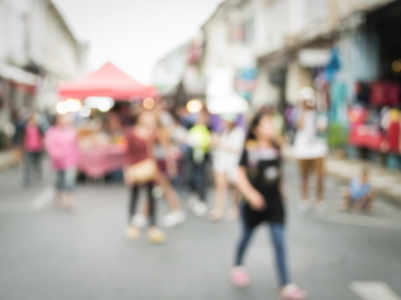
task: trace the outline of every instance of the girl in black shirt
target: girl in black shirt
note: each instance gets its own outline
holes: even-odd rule
[[[230,275],[232,282],[238,286],[247,286],[250,282],[248,275],[243,267],[243,257],[248,246],[255,228],[262,223],[269,223],[270,231],[275,252],[277,269],[280,281],[280,295],[281,299],[293,300],[302,300],[306,298],[306,293],[296,286],[290,283],[288,276],[285,248],[284,228],[285,212],[283,203],[282,188],[282,178],[280,150],[274,142],[276,132],[272,115],[265,113],[256,115],[250,126],[250,133],[241,158],[237,181],[237,185],[244,197],[244,201],[241,206],[242,233],[236,249],[235,263]]]

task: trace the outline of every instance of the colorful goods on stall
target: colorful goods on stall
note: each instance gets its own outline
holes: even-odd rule
[[[371,125],[366,125],[365,123],[368,117],[368,113],[366,109],[358,106],[350,109],[348,113],[350,122],[350,128],[348,138],[349,144],[353,146],[362,148],[366,148],[377,151],[381,150],[383,139],[381,134],[377,126]]]
[[[380,107],[385,106],[395,107],[399,105],[400,101],[400,86],[396,83],[383,81],[385,82],[373,82],[371,85],[370,99],[370,104],[376,107]]]
[[[102,124],[96,121],[92,121],[87,124],[82,126],[78,131],[79,141],[79,157],[78,168],[82,173],[91,178],[99,178],[104,176],[109,173],[116,171],[122,168],[123,164],[123,155],[126,148],[126,144],[124,136],[118,133],[112,134],[108,134],[102,130]]]
[[[385,137],[387,145],[388,151],[390,153],[399,153],[400,145],[400,111],[396,109],[390,109],[387,114],[388,122],[387,127],[385,133]]]

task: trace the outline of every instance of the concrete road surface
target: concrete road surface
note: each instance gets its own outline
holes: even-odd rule
[[[0,300],[58,300],[103,299],[130,300],[177,299],[196,300],[277,299],[277,283],[269,237],[266,228],[260,227],[247,255],[246,263],[252,279],[250,288],[242,289],[233,287],[228,280],[228,271],[233,260],[233,252],[239,228],[237,222],[227,221],[211,223],[204,219],[195,217],[187,210],[185,192],[180,200],[188,213],[188,221],[180,227],[166,230],[168,241],[162,246],[150,245],[144,237],[136,241],[126,240],[123,234],[125,224],[128,192],[122,185],[87,184],[78,186],[77,195],[77,213],[70,215],[54,208],[51,202],[52,173],[47,166],[44,180],[27,189],[21,187],[21,175],[19,169],[10,170],[0,174]],[[338,212],[339,185],[331,179],[327,180],[326,198],[330,209],[322,214],[311,213],[303,215],[297,211],[299,182],[295,167],[289,164],[286,168],[286,182],[288,198],[288,244],[291,273],[293,280],[308,291],[312,300],[400,300],[401,290],[401,211],[378,198],[375,216],[355,215]],[[159,216],[166,213],[166,205],[162,201],[159,206]],[[208,193],[211,202],[213,192]]]

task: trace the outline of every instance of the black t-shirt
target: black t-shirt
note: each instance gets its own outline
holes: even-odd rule
[[[246,218],[249,226],[253,227],[265,221],[276,223],[284,223],[285,215],[281,192],[281,185],[282,175],[280,151],[276,148],[262,149],[255,147],[251,147],[247,146],[244,150],[241,157],[240,165],[246,169],[248,179],[255,189],[261,193],[266,202],[266,208],[262,211],[255,211],[247,202],[245,205]]]

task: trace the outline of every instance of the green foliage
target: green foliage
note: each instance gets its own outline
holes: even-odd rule
[[[347,139],[348,131],[347,126],[344,125],[339,123],[333,123],[329,125],[327,138],[328,144],[330,148],[334,148],[345,147],[347,143]]]

